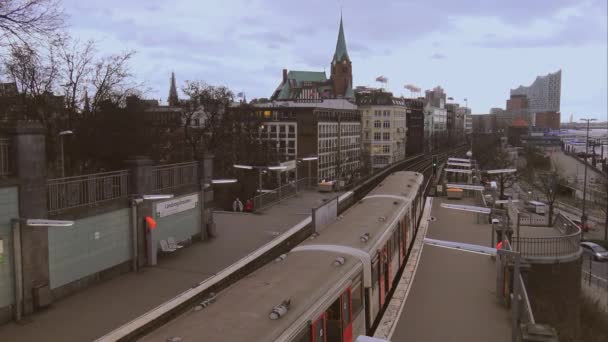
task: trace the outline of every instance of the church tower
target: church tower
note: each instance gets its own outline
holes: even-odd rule
[[[169,106],[178,106],[179,104],[178,94],[177,94],[175,77],[174,72],[172,72],[170,88],[169,92],[168,101]]]
[[[338,97],[351,96],[352,90],[352,65],[349,57],[347,51],[342,19],[341,15],[340,22],[339,32],[335,51],[331,65],[331,80],[333,85],[334,95]]]

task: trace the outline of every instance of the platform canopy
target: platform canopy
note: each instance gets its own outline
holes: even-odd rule
[[[494,170],[489,170],[485,171],[486,173],[491,174],[496,174],[509,173],[513,173],[517,172],[517,169],[498,169]]]
[[[448,162],[452,161],[454,162],[458,162],[469,163],[472,161],[469,159],[459,158],[455,158],[451,157],[449,159],[448,157]]]
[[[473,185],[467,184],[447,184],[447,188],[459,188],[461,189],[468,190],[483,191],[485,188],[482,186]]]
[[[457,166],[466,167],[471,167],[471,165],[470,163],[454,162],[449,161],[448,160],[447,165]]]
[[[442,203],[441,206],[442,208],[459,210],[463,211],[476,212],[476,213],[489,214],[491,213],[491,209],[486,207],[473,206],[469,205],[460,205],[454,204]]]
[[[443,170],[447,171],[445,172],[449,172],[462,173],[470,174],[473,172],[469,169],[457,169],[447,168]]]
[[[425,244],[451,249],[459,250],[467,252],[478,253],[488,255],[496,255],[497,253],[496,247],[494,248],[478,245],[459,242],[448,241],[425,238],[424,241]]]

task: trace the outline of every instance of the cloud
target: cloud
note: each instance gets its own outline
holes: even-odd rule
[[[439,60],[444,59],[447,57],[443,54],[439,53],[435,53],[429,57],[432,59]]]
[[[573,17],[552,25],[548,32],[541,32],[537,33],[529,27],[511,35],[500,35],[493,33],[486,34],[483,38],[473,43],[476,46],[490,48],[527,48],[548,47],[569,46],[574,47],[592,43],[605,43],[607,32],[606,23],[595,21],[585,17]]]

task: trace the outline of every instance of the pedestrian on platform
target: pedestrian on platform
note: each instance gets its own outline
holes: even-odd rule
[[[242,212],[243,210],[243,205],[239,198],[237,197],[233,203],[233,211],[238,212]]]
[[[252,212],[253,210],[253,201],[250,199],[249,198],[246,202],[245,207],[245,212]]]

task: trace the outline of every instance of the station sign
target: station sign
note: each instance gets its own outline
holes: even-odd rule
[[[165,217],[196,208],[198,206],[199,198],[199,194],[194,194],[176,198],[171,200],[160,202],[155,204],[157,217]]]

